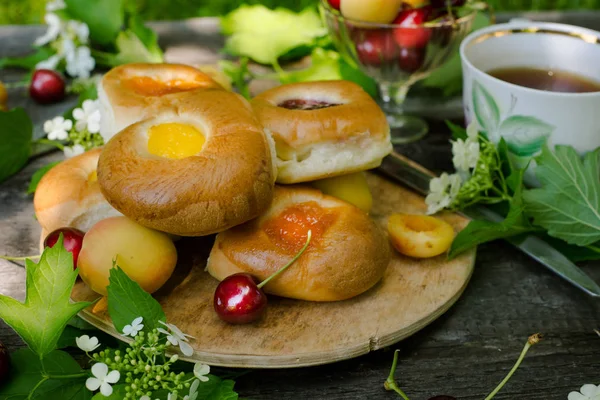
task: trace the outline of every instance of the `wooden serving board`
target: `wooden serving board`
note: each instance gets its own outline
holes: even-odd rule
[[[168,283],[155,294],[170,322],[197,339],[192,341],[195,352],[189,361],[198,361],[217,366],[255,368],[288,368],[318,365],[355,357],[393,344],[413,334],[439,317],[455,303],[467,285],[474,267],[475,249],[465,253],[449,262],[444,255],[432,259],[420,260],[405,257],[394,251],[392,260],[381,282],[364,294],[347,301],[320,303],[269,297],[269,306],[263,319],[251,325],[230,325],[219,320],[213,309],[213,293],[218,283],[204,269],[214,237],[181,239],[178,243],[179,259],[176,271]],[[369,173],[368,180],[375,201],[371,215],[384,229],[390,214],[397,213],[425,213],[426,207],[422,197],[377,175]],[[88,308],[79,315],[91,324],[116,337],[123,339],[115,330],[106,312],[96,315]],[[72,294],[74,300],[92,300],[99,297],[79,280]],[[467,224],[467,220],[457,214],[447,213],[441,216],[458,231]]]

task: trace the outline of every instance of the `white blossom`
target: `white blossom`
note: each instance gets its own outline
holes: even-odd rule
[[[593,384],[587,384],[582,386],[578,392],[571,392],[568,396],[568,400],[600,400],[600,385],[597,386]]]
[[[196,400],[198,396],[198,392],[197,391],[200,381],[197,379],[195,380],[194,380],[190,387],[189,395],[184,396],[183,400]]]
[[[175,400],[177,399],[177,395],[173,393],[169,393],[167,399],[168,400]]]
[[[71,129],[73,125],[71,120],[67,119],[61,116],[57,116],[51,120],[46,121],[43,126],[44,131],[47,135],[48,139],[53,140],[66,140],[68,137],[68,133]]]
[[[480,154],[480,146],[478,140],[473,140],[469,139],[465,141],[461,139],[452,142],[453,165],[459,171],[468,171],[476,167]]]
[[[36,46],[42,46],[47,44],[57,39],[59,35],[63,29],[63,25],[60,19],[57,14],[51,13],[47,13],[44,18],[45,23],[48,27],[46,33],[42,36],[35,39],[34,44]]]
[[[79,40],[80,44],[84,44],[84,45],[88,43],[89,35],[89,28],[86,23],[75,20],[69,20],[67,23],[67,30],[75,36]]]
[[[140,397],[140,399],[138,400],[152,400],[149,396],[143,395],[145,396]],[[158,400],[160,399],[155,399]]]
[[[38,69],[44,69],[55,70],[57,66],[63,58],[58,54],[53,55],[49,57],[49,58],[38,63],[35,68]]]
[[[115,370],[109,372],[107,364],[101,363],[97,363],[92,366],[91,370],[93,377],[88,378],[86,381],[86,385],[87,389],[93,392],[99,389],[101,394],[106,397],[110,396],[113,391],[111,384],[114,384],[118,382],[120,378],[120,374],[119,371]]]
[[[430,192],[426,198],[425,201],[428,207],[427,214],[434,214],[439,211],[450,206],[458,194],[462,183],[462,178],[457,174],[450,175],[446,173],[442,173],[439,178],[433,178],[430,182]]]
[[[166,335],[167,335],[167,340],[174,346],[178,346],[183,354],[188,357],[193,355],[193,349],[188,343],[188,338],[193,338],[192,336],[184,334],[181,330],[174,325],[160,321],[158,321],[169,329],[169,331],[162,328],[158,328],[158,331]]]
[[[94,350],[100,346],[99,341],[97,337],[90,337],[87,335],[82,335],[84,336],[77,337],[75,340],[78,347],[82,350],[86,352],[90,352]]]
[[[51,0],[46,3],[46,10],[47,12],[51,12],[64,9],[66,6],[64,0]]]
[[[86,129],[91,133],[98,133],[100,129],[101,112],[100,111],[100,102],[97,100],[91,100],[89,99],[84,101],[81,108],[77,108],[73,110],[73,116],[76,121],[75,125],[76,131],[82,131]]]
[[[71,158],[84,153],[85,151],[85,147],[80,144],[76,144],[70,147],[66,145],[63,149],[64,154],[66,158]]]
[[[472,123],[469,123],[466,129],[466,132],[469,140],[478,140],[479,132],[477,125],[475,122],[470,122]]]
[[[123,328],[123,334],[124,336],[128,336],[135,337],[138,333],[138,332],[142,330],[144,326],[142,323],[143,319],[143,317],[138,317],[133,320],[131,324],[125,325]]]
[[[210,366],[197,362],[194,366],[193,372],[196,378],[203,382],[207,382],[210,380],[209,379],[206,375],[210,374]]]
[[[71,53],[66,53],[66,69],[68,74],[73,77],[85,78],[89,78],[91,72],[95,66],[95,60],[91,55],[91,51],[89,47],[85,46],[79,46]]]

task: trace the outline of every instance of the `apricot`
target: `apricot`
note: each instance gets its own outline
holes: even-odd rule
[[[77,263],[80,277],[92,290],[102,295],[106,295],[110,271],[113,266],[113,260],[117,260],[117,265],[133,280],[137,282],[145,291],[152,293],[159,289],[169,278],[173,273],[177,260],[177,254],[175,246],[167,234],[144,227],[123,216],[104,219],[98,222],[86,233]]]
[[[398,14],[402,1],[403,0],[343,0],[341,3],[341,12],[344,17],[359,21],[387,24],[392,22]]]
[[[417,258],[427,258],[436,256],[446,252],[449,248],[454,238],[454,230],[452,226],[446,222],[438,218],[424,215],[394,214],[388,219],[388,231],[393,245],[398,252],[405,255]]]
[[[356,206],[367,213],[371,210],[373,201],[366,179],[366,175],[362,172],[349,174],[315,181],[311,184],[316,188],[320,190],[325,194],[333,196],[345,201]]]

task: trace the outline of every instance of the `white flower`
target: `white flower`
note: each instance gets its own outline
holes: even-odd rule
[[[94,350],[100,346],[98,338],[94,337],[91,337],[91,339],[88,335],[84,335],[80,337],[75,338],[78,347],[82,350],[86,352],[90,352]]]
[[[428,207],[427,214],[433,214],[451,205],[458,194],[462,183],[462,178],[457,174],[448,175],[447,173],[443,173],[437,178],[433,178],[430,182],[430,192],[425,201]]]
[[[66,69],[68,74],[73,77],[88,78],[90,77],[90,72],[94,69],[95,65],[95,61],[91,54],[90,48],[86,46],[78,46],[74,52],[66,55],[66,63],[67,61]]]
[[[184,396],[183,400],[196,400],[198,396],[198,392],[197,391],[200,381],[196,379],[197,380],[194,380],[190,387],[189,395]]]
[[[60,10],[66,8],[66,4],[65,4],[64,0],[52,0],[47,2],[46,7],[46,11],[50,12]]]
[[[143,396],[138,400],[151,400],[151,398],[145,395]],[[158,400],[160,399],[155,399]]]
[[[77,131],[82,131],[87,128],[90,133],[98,133],[100,129],[100,121],[101,117],[100,108],[100,104],[98,100],[91,100],[89,99],[84,101],[81,108],[77,108],[73,110],[73,116],[76,121],[75,127]]]
[[[466,129],[466,132],[469,140],[477,140],[478,142],[479,131],[475,122],[470,122],[472,123],[469,123]]]
[[[177,399],[177,395],[173,393],[169,393],[167,399],[168,400],[175,400]]]
[[[67,30],[79,39],[80,44],[87,44],[89,37],[89,28],[86,23],[74,20],[69,20],[67,23]]]
[[[57,14],[51,13],[47,13],[44,18],[45,23],[48,25],[48,29],[44,35],[35,39],[34,44],[36,46],[42,46],[51,42],[57,38],[61,32],[63,28],[62,23],[60,19]]]
[[[74,41],[69,37],[65,35],[61,35],[61,40],[58,46],[58,53],[61,57],[66,58],[73,58],[75,57],[75,53],[76,47]]]
[[[134,319],[130,325],[125,325],[123,329],[123,334],[124,336],[128,336],[135,337],[136,336],[138,332],[142,330],[144,326],[142,323],[143,319],[143,317],[138,317]]]
[[[158,331],[166,335],[167,335],[167,340],[174,346],[178,346],[183,354],[188,357],[193,355],[193,349],[187,342],[189,341],[188,338],[193,338],[192,336],[184,334],[181,330],[174,325],[159,321],[162,324],[167,327],[171,331],[169,332],[162,328],[158,328]]]
[[[70,131],[73,125],[71,120],[67,119],[66,121],[63,116],[58,116],[53,119],[46,121],[43,126],[44,131],[47,135],[48,139],[53,140],[66,140],[68,137],[68,131]]]
[[[93,392],[100,388],[100,392],[103,396],[107,397],[111,395],[113,391],[113,387],[109,384],[114,384],[118,382],[120,378],[120,372],[115,370],[109,372],[107,364],[101,363],[97,363],[92,366],[91,370],[93,377],[88,378],[86,381],[86,385],[87,389]]]
[[[71,158],[84,153],[85,152],[85,148],[81,145],[80,144],[76,144],[70,147],[66,146],[63,149],[64,154],[66,158]]]
[[[203,382],[207,382],[210,380],[209,379],[206,375],[210,374],[210,366],[197,362],[194,366],[193,372],[196,378]]]
[[[579,392],[571,392],[568,396],[568,400],[600,400],[600,385],[598,386],[591,384],[586,384],[581,387]]]
[[[40,62],[34,67],[37,69],[44,69],[55,70],[58,64],[61,60],[62,59],[60,55],[56,54],[52,56],[51,56],[47,59]]]
[[[453,165],[459,171],[468,171],[476,167],[480,154],[480,146],[478,141],[469,139],[466,141],[459,139],[452,143]]]

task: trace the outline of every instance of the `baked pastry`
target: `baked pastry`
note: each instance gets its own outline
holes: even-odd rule
[[[98,86],[98,96],[102,116],[100,129],[100,133],[106,142],[124,128],[149,116],[156,115],[164,105],[168,105],[172,96],[182,92],[203,89],[213,89],[222,90],[222,87],[206,74],[193,67],[179,64],[153,64],[135,63],[115,67],[105,74]]]
[[[44,231],[48,233],[62,227],[73,227],[85,232],[102,219],[122,214],[112,208],[102,195],[97,179],[97,165],[101,149],[97,148],[66,160],[49,170],[42,178],[37,187],[34,197],[34,208],[37,219]]]
[[[164,106],[158,115],[125,128],[106,144],[99,160],[98,179],[103,192],[109,203],[125,215],[140,224],[157,230],[181,236],[202,236],[222,231],[256,217],[267,209],[271,201],[275,177],[270,146],[262,128],[256,119],[247,101],[240,95],[222,90],[207,90],[199,97],[194,91],[171,96],[169,107]]]
[[[250,273],[262,281],[286,264],[306,243],[308,229],[312,231],[312,238],[308,248],[293,265],[262,288],[272,294],[291,298],[314,301],[334,301],[347,299],[359,295],[373,286],[382,278],[391,256],[388,242],[378,226],[362,211],[356,207],[314,189],[302,187],[281,187],[277,186],[271,208],[257,219],[218,234],[206,267],[208,271],[216,279],[221,280],[235,273],[243,272]]]
[[[385,115],[376,103],[359,85],[346,81],[323,81],[290,84],[277,87],[266,91],[255,97],[251,102],[257,116],[267,131],[274,139],[277,151],[278,183],[295,183],[315,180],[369,169],[379,166],[383,158],[393,150],[390,140],[390,129]]]

